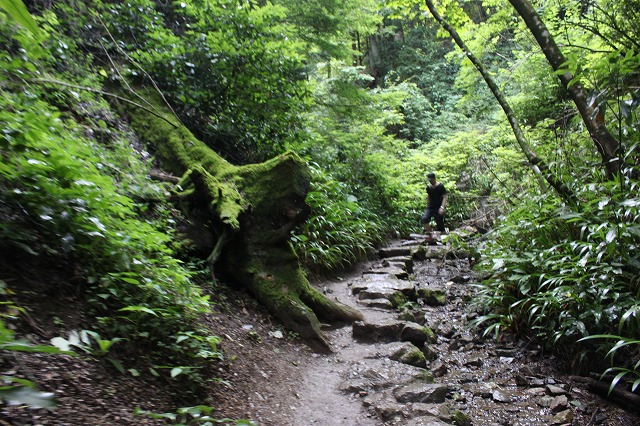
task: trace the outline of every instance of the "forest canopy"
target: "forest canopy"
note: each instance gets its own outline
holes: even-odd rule
[[[638,106],[640,102],[639,1],[429,1],[282,0],[86,1],[0,0],[0,129],[0,249],[6,262],[64,262],[87,293],[97,319],[94,330],[107,339],[128,335],[130,347],[141,341],[179,366],[186,358],[195,366],[220,358],[219,339],[196,324],[211,302],[204,289],[219,282],[214,263],[225,262],[224,247],[248,237],[252,185],[232,174],[215,174],[221,169],[239,171],[289,158],[296,165],[295,203],[288,198],[278,238],[297,278],[332,273],[354,264],[388,239],[420,231],[427,172],[434,172],[451,192],[446,217],[450,230],[469,224],[483,231],[483,236],[473,243],[451,237],[450,243],[479,256],[478,272],[483,278],[474,307],[480,314],[474,325],[490,335],[513,333],[541,342],[548,350],[566,353],[576,360],[610,361],[617,378],[632,377],[633,387],[640,385],[640,219]],[[135,124],[133,109],[173,125],[186,145],[207,153],[210,168],[175,167],[179,158]],[[198,187],[197,177],[220,195],[184,204]],[[294,300],[303,311],[321,296],[308,292]],[[6,296],[19,289],[0,275],[0,288]],[[220,213],[230,200],[238,205],[238,218]],[[2,326],[1,343],[16,341],[14,334]],[[252,253],[269,251],[260,242]],[[159,135],[176,142],[169,130]]]

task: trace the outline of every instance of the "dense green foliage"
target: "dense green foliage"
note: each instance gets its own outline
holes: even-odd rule
[[[167,189],[147,180],[150,162],[130,145],[131,134],[121,127],[107,103],[90,91],[99,88],[97,74],[86,78],[74,75],[75,69],[56,73],[67,85],[41,85],[55,70],[53,61],[61,46],[66,46],[65,55],[77,65],[82,63],[72,41],[61,36],[50,40],[40,49],[29,33],[17,33],[3,18],[2,44],[21,54],[3,51],[0,66],[2,89],[0,121],[3,131],[0,140],[0,190],[2,194],[0,234],[0,247],[6,259],[40,257],[52,263],[66,262],[87,285],[100,334],[95,342],[123,339],[127,342],[125,352],[150,350],[150,366],[159,361],[153,359],[153,350],[164,350],[162,364],[191,363],[193,368],[198,368],[198,359],[221,357],[217,348],[218,338],[201,332],[195,320],[199,314],[209,311],[209,301],[191,281],[190,273],[175,256],[174,236],[171,229],[178,216],[164,200]],[[65,89],[71,85],[86,86],[89,90]],[[123,365],[114,357],[113,364],[124,371]]]
[[[195,1],[157,5],[151,0],[136,0],[136,7],[117,1],[97,5],[101,12],[110,15],[106,25],[114,39],[107,46],[108,54],[116,58],[121,57],[118,44],[124,42],[126,52],[145,73],[139,77],[152,78],[174,106],[182,121],[211,146],[235,162],[260,161],[282,150],[282,142],[298,131],[299,122],[296,118],[304,107],[306,93],[302,70],[304,45],[293,36],[294,29],[286,21],[285,8],[269,3],[260,6],[251,2],[223,1]],[[128,73],[141,74],[140,70],[128,64]],[[140,11],[144,11],[144,19],[139,19]]]
[[[118,2],[63,2],[33,10],[41,30],[31,34],[2,17],[2,135],[0,142],[1,237],[0,249],[19,259],[46,258],[48,262],[66,264],[83,284],[96,321],[91,330],[75,330],[54,340],[58,347],[105,357],[124,374],[149,374],[188,379],[188,384],[203,385],[198,369],[223,355],[218,348],[219,339],[197,325],[198,316],[208,311],[210,303],[194,280],[199,271],[184,264],[176,224],[183,219],[166,200],[171,188],[148,180],[152,159],[133,134],[106,102],[115,97],[111,88],[131,82],[158,85],[178,115],[211,146],[240,164],[261,159],[295,145],[307,145],[298,133],[309,109],[312,88],[302,70],[303,41],[294,38],[294,29],[287,24],[282,6],[229,2],[194,2],[166,5],[139,0],[133,8]],[[373,208],[386,202],[374,188],[384,174],[375,163],[357,176],[340,175],[353,187],[361,175],[377,174],[373,184],[361,185],[359,195],[370,195],[369,208],[331,198],[333,192],[317,206],[316,222],[323,210],[333,214],[341,236],[323,235],[319,244],[340,246],[338,257],[322,256],[310,264],[326,270],[353,262],[392,228],[382,226]],[[394,111],[385,112],[369,136],[364,109],[353,123],[364,128],[347,137],[353,151],[357,138],[379,138],[377,156],[391,139],[384,135],[385,115],[399,117]],[[318,187],[333,171],[318,169]],[[132,98],[144,108],[152,108],[144,99]],[[387,101],[373,98],[369,108]],[[2,337],[14,347],[12,333]],[[221,13],[213,14],[203,6],[212,8]],[[355,158],[348,152],[347,164]]]
[[[619,338],[612,352],[615,372],[638,374],[640,328],[638,170],[640,158],[637,108],[640,103],[637,1],[533,2],[567,58],[566,67],[586,89],[599,116],[619,142],[622,172],[610,180],[572,102],[513,8],[506,1],[442,1],[437,5],[489,71],[512,106],[534,150],[550,164],[552,172],[576,194],[577,204],[567,204],[538,185],[502,114],[477,72],[417,3],[398,0],[384,2],[343,0],[296,1],[186,0],[181,2],[99,0],[31,3],[38,29],[18,11],[9,16],[32,31],[21,30],[1,13],[0,138],[0,247],[30,256],[50,256],[79,266],[98,315],[101,342],[121,337],[159,349],[170,348],[178,377],[200,365],[195,358],[218,358],[217,339],[202,332],[189,321],[207,309],[208,300],[193,282],[193,271],[179,260],[175,223],[182,218],[164,199],[170,187],[148,181],[149,155],[108,104],[112,89],[138,83],[158,87],[179,118],[195,135],[234,164],[256,163],[291,148],[310,162],[313,180],[308,200],[313,216],[291,235],[300,258],[310,272],[327,273],[353,263],[390,236],[420,231],[418,220],[424,207],[426,173],[433,170],[449,190],[448,227],[466,223],[495,228],[482,242],[484,280],[475,304],[484,314],[476,323],[490,333],[516,332],[539,339],[547,348],[584,355],[595,341],[606,345],[595,349],[603,358]],[[598,338],[575,343],[588,335],[611,335],[617,339]]]
[[[627,250],[638,246],[640,234],[638,223],[640,201],[637,196],[630,197],[620,190],[618,182],[587,186],[583,194],[586,209],[577,212],[565,206],[560,206],[547,196],[524,203],[509,215],[508,220],[495,230],[486,253],[491,260],[491,276],[477,301],[478,305],[495,309],[492,315],[498,315],[501,320],[488,329],[498,333],[503,326],[527,333],[531,331],[549,345],[571,342],[590,334],[612,333],[635,336],[639,333],[638,311],[640,305],[637,299],[640,259],[636,250]],[[522,238],[522,233],[530,235],[529,239]]]
[[[638,375],[640,303],[638,242],[638,157],[637,72],[639,63],[632,40],[637,38],[636,29],[630,29],[626,14],[610,13],[610,2],[596,2],[587,6],[578,2],[557,3],[536,1],[543,18],[561,46],[568,61],[565,65],[590,92],[591,101],[598,105],[597,112],[618,140],[623,166],[620,174],[612,180],[606,178],[604,168],[599,166],[595,148],[567,96],[550,73],[544,58],[531,43],[530,35],[511,8],[497,2],[485,2],[487,19],[466,21],[464,28],[471,46],[491,64],[537,151],[551,162],[553,172],[576,192],[578,203],[567,205],[550,193],[520,199],[517,207],[502,219],[487,240],[483,268],[488,272],[475,305],[486,314],[476,322],[497,335],[506,331],[513,331],[536,338],[548,348],[589,357],[594,350],[603,357],[617,338],[629,343],[615,346],[612,361],[615,370]],[[467,91],[475,92],[472,71],[460,73]],[[599,339],[605,350],[594,345],[598,340],[590,339],[575,343],[588,335],[612,335],[615,339]],[[494,51],[502,52],[500,61],[493,61]],[[625,2],[630,9],[634,2]]]
[[[550,192],[541,192],[527,168],[501,113],[475,68],[455,50],[447,57],[461,68],[455,76],[453,107],[465,117],[464,130],[456,134],[456,126],[446,126],[450,133],[435,149],[427,145],[429,154],[441,150],[445,180],[451,175],[465,199],[478,195],[483,203],[490,202],[504,214],[482,244],[484,280],[474,306],[484,314],[475,324],[497,336],[510,331],[538,339],[545,347],[585,359],[610,356],[618,380],[626,374],[639,375],[639,274],[637,213],[638,157],[638,68],[636,15],[627,12],[637,6],[636,2],[533,2],[568,59],[565,66],[586,89],[601,119],[618,141],[624,164],[620,175],[611,181],[606,176],[593,143],[568,96],[515,10],[506,2],[488,0],[481,3],[438,1],[441,12],[487,69],[508,100],[535,151],[549,162],[553,173],[576,193],[578,204],[567,205]],[[399,27],[406,30],[417,18],[415,3],[396,1],[390,3]],[[418,85],[439,62],[434,61],[418,68]],[[408,61],[397,66],[394,72],[406,73],[420,60]],[[409,32],[403,31],[407,46],[413,41]],[[430,80],[435,94],[439,94],[437,80]],[[600,336],[595,339],[578,340],[590,335]],[[403,50],[392,50],[399,57]]]

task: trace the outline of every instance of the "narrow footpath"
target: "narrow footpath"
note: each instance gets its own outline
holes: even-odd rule
[[[302,381],[289,404],[295,425],[377,426],[382,425],[422,426],[441,425],[610,425],[623,426],[640,425],[639,417],[612,404],[587,390],[586,382],[577,377],[562,374],[562,360],[543,355],[540,348],[508,337],[499,342],[482,338],[467,326],[476,314],[469,309],[468,302],[473,294],[475,278],[465,254],[452,252],[441,242],[427,242],[423,235],[413,235],[410,239],[396,242],[379,252],[379,259],[368,262],[362,272],[319,284],[326,294],[363,312],[365,319],[350,326],[325,330],[335,350],[331,355],[314,355],[302,368]]]

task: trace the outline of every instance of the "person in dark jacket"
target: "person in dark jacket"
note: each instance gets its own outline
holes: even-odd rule
[[[427,186],[427,207],[421,219],[421,221],[427,233],[431,233],[432,231],[430,223],[432,218],[436,221],[436,229],[440,232],[445,232],[444,219],[445,212],[447,201],[447,191],[443,184],[436,181],[436,177],[434,173],[430,173],[427,175],[429,183]]]

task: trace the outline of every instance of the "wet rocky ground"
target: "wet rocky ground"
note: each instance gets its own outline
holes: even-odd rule
[[[380,250],[379,258],[367,264],[363,272],[321,283],[324,293],[362,311],[365,319],[350,326],[325,330],[334,346],[334,354],[312,356],[301,370],[303,380],[289,403],[293,424],[358,426],[389,425],[591,425],[640,425],[640,417],[613,404],[587,390],[588,380],[569,375],[564,369],[564,361],[542,353],[536,345],[504,336],[500,341],[482,337],[468,325],[476,315],[468,306],[476,280],[467,258],[451,251],[440,241],[427,241],[425,236],[414,234],[410,240],[397,241],[391,246]]]
[[[313,283],[326,294],[362,311],[364,321],[324,330],[335,351],[329,355],[316,354],[269,316],[246,292],[233,290],[217,293],[219,310],[203,318],[222,337],[225,360],[216,366],[208,392],[199,402],[215,408],[215,418],[248,419],[261,426],[315,426],[455,425],[596,425],[623,426],[640,425],[640,417],[587,390],[594,380],[569,375],[565,360],[544,353],[534,344],[503,336],[499,342],[480,336],[468,325],[475,316],[469,305],[477,280],[464,253],[455,253],[442,242],[427,243],[425,236],[415,234],[411,239],[395,241],[376,256],[340,278]],[[147,374],[121,374],[103,357],[80,355],[73,357],[33,353],[5,353],[0,355],[0,373],[32,380],[40,390],[56,394],[57,409],[28,409],[22,405],[0,404],[0,425],[167,425],[165,419],[133,414],[136,408],[153,413],[174,413],[177,407],[194,406],[193,400],[187,399],[179,382]],[[9,322],[27,340],[44,344],[54,336],[67,335],[62,323],[68,328],[85,329],[89,324],[81,297],[72,291],[45,292],[51,283],[70,282],[64,268],[45,269],[18,265],[13,276],[0,276],[7,284],[18,278],[26,282],[30,293],[19,300],[29,314]],[[631,404],[630,409],[640,409],[640,403]]]

